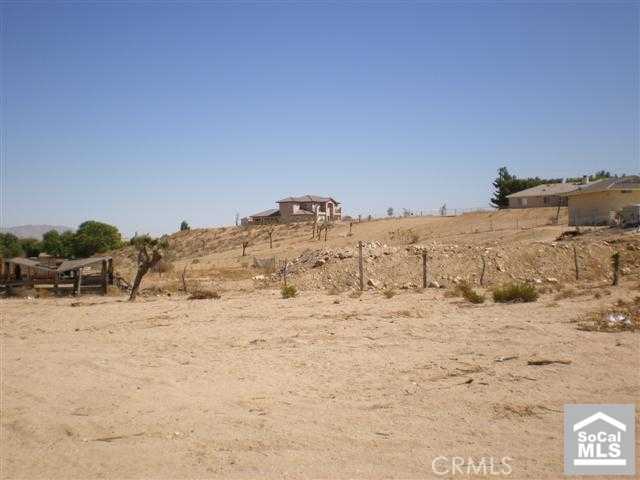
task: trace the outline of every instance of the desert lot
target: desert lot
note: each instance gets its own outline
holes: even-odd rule
[[[533,304],[471,304],[440,289],[401,291],[391,299],[370,290],[359,296],[305,290],[294,299],[282,299],[277,289],[224,293],[220,300],[190,300],[180,295],[148,297],[129,304],[124,296],[2,300],[2,478],[387,478],[436,478],[431,463],[438,457],[509,458],[513,478],[561,478],[563,466],[563,404],[568,403],[636,403],[640,392],[639,335],[635,332],[605,333],[579,330],[576,323],[583,314],[638,295],[637,282],[626,281],[620,287],[584,288],[580,294],[561,300],[547,293]],[[566,363],[528,365],[530,359],[558,360]]]

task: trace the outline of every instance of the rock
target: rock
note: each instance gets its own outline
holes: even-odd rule
[[[429,282],[427,286],[429,287],[427,288],[441,288],[441,286],[437,281],[433,280]]]
[[[266,276],[261,274],[253,277],[253,280],[260,281],[265,280]]]
[[[534,278],[533,281],[535,284],[541,284],[543,283],[541,279],[537,278]]]
[[[417,287],[413,282],[405,282],[400,288],[404,290],[413,289]]]
[[[316,259],[313,265],[313,268],[321,267],[321,266],[325,265],[326,261],[325,259],[319,258],[320,259]]]
[[[548,277],[544,280],[549,283],[558,283],[558,279],[554,277]]]
[[[378,281],[370,278],[370,279],[367,280],[367,285],[374,288],[379,289],[381,285],[382,284]]]

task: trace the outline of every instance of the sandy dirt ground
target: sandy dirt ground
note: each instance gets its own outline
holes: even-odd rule
[[[561,478],[563,474],[563,405],[567,403],[634,403],[640,394],[640,344],[637,332],[600,333],[577,330],[575,321],[581,314],[637,293],[628,282],[603,298],[586,295],[555,301],[550,293],[532,304],[472,305],[458,298],[447,298],[442,290],[404,291],[389,299],[376,292],[366,292],[359,298],[308,291],[293,299],[281,299],[278,291],[226,292],[220,300],[191,301],[181,296],[142,298],[130,304],[121,297],[97,297],[0,300],[2,315],[2,420],[1,477],[5,479],[66,478],[161,478],[436,478],[432,463],[439,456],[451,457],[508,459],[512,478]],[[527,365],[532,357],[571,361],[541,366]],[[443,478],[464,477],[448,474],[445,460],[436,465]]]

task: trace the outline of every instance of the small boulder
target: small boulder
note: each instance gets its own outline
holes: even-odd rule
[[[313,269],[314,268],[320,267],[326,264],[326,260],[322,258],[318,258],[320,259],[316,259],[313,265]]]

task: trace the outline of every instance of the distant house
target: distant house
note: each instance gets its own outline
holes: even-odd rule
[[[279,209],[268,209],[270,210],[263,211],[241,219],[241,225],[254,224],[270,224],[279,223],[280,219],[280,213]]]
[[[279,223],[286,223],[306,221],[312,221],[317,218],[319,222],[340,220],[342,216],[341,211],[340,203],[331,197],[325,197],[314,195],[305,195],[298,197],[287,197],[276,202],[279,207],[254,214],[242,219],[242,225],[255,225]]]
[[[569,225],[608,225],[615,215],[625,207],[640,203],[640,176],[626,176],[605,179],[581,185],[575,190],[565,194],[568,201]]]
[[[511,194],[507,196],[509,203],[509,208],[525,208],[548,207],[567,206],[567,197],[564,195],[577,189],[580,186],[572,183],[553,183],[549,184],[543,184]]]

